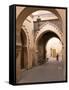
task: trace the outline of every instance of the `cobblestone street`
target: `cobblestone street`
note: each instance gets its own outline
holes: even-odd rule
[[[28,83],[31,82],[29,83],[33,82],[31,83],[36,82],[43,82],[56,81],[60,81],[64,80],[64,73],[63,64],[62,63],[54,62],[50,62],[46,63],[42,65],[31,68],[33,69],[23,71],[21,79],[18,83]]]

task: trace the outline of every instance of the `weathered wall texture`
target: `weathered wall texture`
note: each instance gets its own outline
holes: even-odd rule
[[[53,10],[48,10],[50,11],[51,11],[51,12],[56,14],[58,18],[58,20],[49,21],[41,22],[44,24],[38,32],[34,35],[34,29],[36,29],[37,29],[37,23],[34,23],[36,24],[35,27],[36,28],[34,28],[34,24],[32,18],[33,17],[29,16],[31,13],[37,10],[41,10],[39,8],[35,9],[31,8],[32,9],[28,8],[27,7],[27,11],[29,12],[25,13],[27,15],[22,14],[23,11],[26,12],[26,8],[24,7],[16,7],[16,22],[17,20],[16,27],[16,56],[17,54],[16,63],[16,75],[17,81],[20,79],[21,73],[22,72],[21,67],[21,51],[22,47],[24,47],[23,43],[22,45],[21,36],[21,31],[22,31],[26,34],[27,40],[26,44],[27,52],[27,58],[28,56],[27,62],[28,60],[27,64],[26,69],[29,69],[33,67],[33,65],[37,65],[37,61],[38,57],[37,55],[38,53],[38,49],[39,48],[37,48],[39,44],[37,44],[40,38],[42,37],[43,33],[47,33],[48,31],[53,32],[59,37],[62,43],[63,47],[63,55],[64,67],[65,69],[66,58],[66,54],[65,56],[66,50],[66,13],[65,15],[66,11],[63,9],[55,9],[55,12],[53,8]],[[44,46],[42,44],[38,47],[41,48],[42,48],[42,49],[39,49],[40,50],[42,50],[41,53],[43,53],[43,49]],[[58,12],[58,15],[55,13]],[[20,15],[20,19],[19,17]],[[44,9],[45,11],[45,8]]]

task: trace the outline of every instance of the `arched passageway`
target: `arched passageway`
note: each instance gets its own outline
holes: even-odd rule
[[[46,8],[42,7],[44,8],[36,7],[31,8],[33,7],[25,7],[21,12],[16,19],[16,30],[17,30],[16,32],[17,36],[15,36],[19,38],[16,43],[17,43],[17,42],[22,44],[21,51],[20,50],[21,56],[22,57],[19,57],[20,64],[18,65],[20,65],[19,70],[21,70],[27,67],[29,70],[32,66],[33,68],[33,61],[35,62],[35,66],[37,64],[42,64],[46,62],[47,60],[46,53],[47,53],[45,49],[46,46],[49,40],[54,37],[59,39],[61,42],[62,44],[63,36],[61,34],[63,33],[63,29],[62,24],[63,23],[62,20],[63,17],[62,16],[60,13],[60,10],[55,8]],[[50,21],[42,25],[42,26],[41,30],[38,30],[37,33],[37,35],[36,33],[34,38],[34,33],[32,36],[32,29],[30,27],[32,26],[31,21],[32,21],[34,20],[27,20],[28,15],[29,17],[33,12],[40,11],[38,10],[43,10],[48,11],[54,14],[58,19],[56,20],[56,24],[54,21],[54,25],[52,21],[50,24]],[[22,26],[24,28],[26,32],[25,33],[22,29],[21,31]],[[27,36],[26,34],[27,32]],[[25,21],[26,20],[26,23]],[[28,21],[28,24],[27,22]]]
[[[59,62],[62,62],[63,61],[62,58],[62,44],[60,40],[61,39],[59,39],[56,37],[52,37],[52,38],[48,40],[48,41],[45,48],[46,52],[47,63],[48,61],[49,63],[52,62],[57,62],[55,63]]]
[[[58,17],[58,20],[62,28],[62,18],[61,18],[61,15],[59,13],[58,10],[52,8],[50,9],[50,8],[45,8],[43,7],[44,8],[34,7],[33,9],[32,7],[28,7],[23,9],[17,18],[17,20],[16,20],[16,27],[17,27],[17,30],[20,30],[21,27],[21,28],[25,20],[26,20],[29,15],[31,15],[33,12],[39,11],[39,10],[45,10],[45,11],[48,11],[54,14],[56,16]],[[33,57],[28,60],[29,63],[30,61],[33,62],[32,60]],[[26,28],[27,29],[27,33],[30,34],[28,33],[30,31],[28,30],[29,28]],[[31,41],[31,38],[29,39],[28,40],[27,43]],[[30,67],[32,67],[32,64],[30,64],[30,66],[28,65]],[[43,58],[46,56],[43,56]],[[26,25],[27,26],[27,25]],[[31,31],[32,31],[32,30]],[[62,31],[62,30],[61,30]],[[42,41],[43,42],[43,41]],[[34,42],[33,42],[34,43]],[[30,45],[30,44],[29,44]],[[30,49],[31,50],[31,49]],[[33,50],[32,50],[33,51]],[[30,52],[31,53],[31,52]],[[32,54],[31,54],[32,55]],[[45,55],[45,54],[44,54]]]
[[[47,53],[45,48],[47,43],[49,40],[50,39],[53,37],[55,37],[59,39],[60,41],[60,39],[57,34],[56,34],[53,32],[48,30],[48,31],[41,35],[42,36],[38,39],[37,44],[37,62],[38,64],[42,64],[46,62],[47,58],[46,57],[46,53]]]

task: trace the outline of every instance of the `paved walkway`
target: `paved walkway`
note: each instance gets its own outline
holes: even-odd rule
[[[33,68],[29,70],[25,70],[22,74],[22,78],[21,79],[18,83],[28,83],[31,82],[29,83],[33,82],[31,83],[36,82],[44,82],[55,81],[59,81],[64,80],[64,73],[63,64],[61,63],[45,63],[45,64],[35,67],[33,67]]]

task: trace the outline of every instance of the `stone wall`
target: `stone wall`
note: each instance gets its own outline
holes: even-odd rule
[[[23,12],[24,8],[26,13],[26,9],[25,7],[16,7],[16,19],[17,23],[16,26],[17,24],[16,29],[16,58],[17,56],[16,61],[16,77],[17,81],[20,79],[22,70],[21,70],[20,66],[21,68],[21,63],[20,65],[21,59],[21,50],[22,46],[21,37],[21,31],[22,29],[25,33],[27,38],[27,46],[28,58],[28,62],[26,70],[27,69],[33,68],[32,67],[34,62],[34,64],[37,64],[37,58],[38,58],[36,54],[35,53],[39,54],[38,53],[38,50],[35,44],[36,44],[36,42],[39,36],[41,36],[41,33],[42,35],[45,31],[44,29],[46,28],[47,29],[45,30],[50,29],[57,34],[60,38],[63,43],[64,41],[63,45],[64,49],[63,48],[63,53],[64,57],[63,55],[64,64],[65,66],[66,60],[65,62],[66,58],[66,54],[65,56],[66,50],[66,28],[65,23],[66,25],[66,20],[65,16],[66,17],[65,13],[66,11],[62,9],[56,9],[58,12],[60,14],[56,16],[59,16],[60,15],[62,19],[62,22],[60,22],[60,20],[54,20],[41,22],[41,23],[40,27],[41,26],[40,30],[42,31],[36,33],[38,34],[35,36],[34,37],[34,32],[37,28],[37,24],[35,21],[34,24],[36,24],[34,27],[33,22],[33,21],[31,17],[32,16],[28,16],[29,15],[33,12],[37,10],[40,10],[40,8],[32,9],[33,8],[28,8],[27,10],[28,10],[27,14],[25,13],[23,17]],[[58,31],[54,31],[57,30],[56,27],[54,29],[53,26],[48,24],[46,27],[45,25],[46,22],[50,23],[48,22],[52,23],[58,27],[61,32],[63,32],[63,34],[62,38]],[[22,13],[21,18],[18,19],[18,18],[20,15],[20,13],[21,15]],[[57,13],[53,10],[49,10],[52,11],[56,14]],[[27,16],[27,17],[24,18],[24,16]],[[42,48],[42,44],[41,47],[39,48]],[[58,18],[60,19],[60,17]],[[44,9],[45,11],[45,8]],[[65,76],[65,73],[64,74]]]

